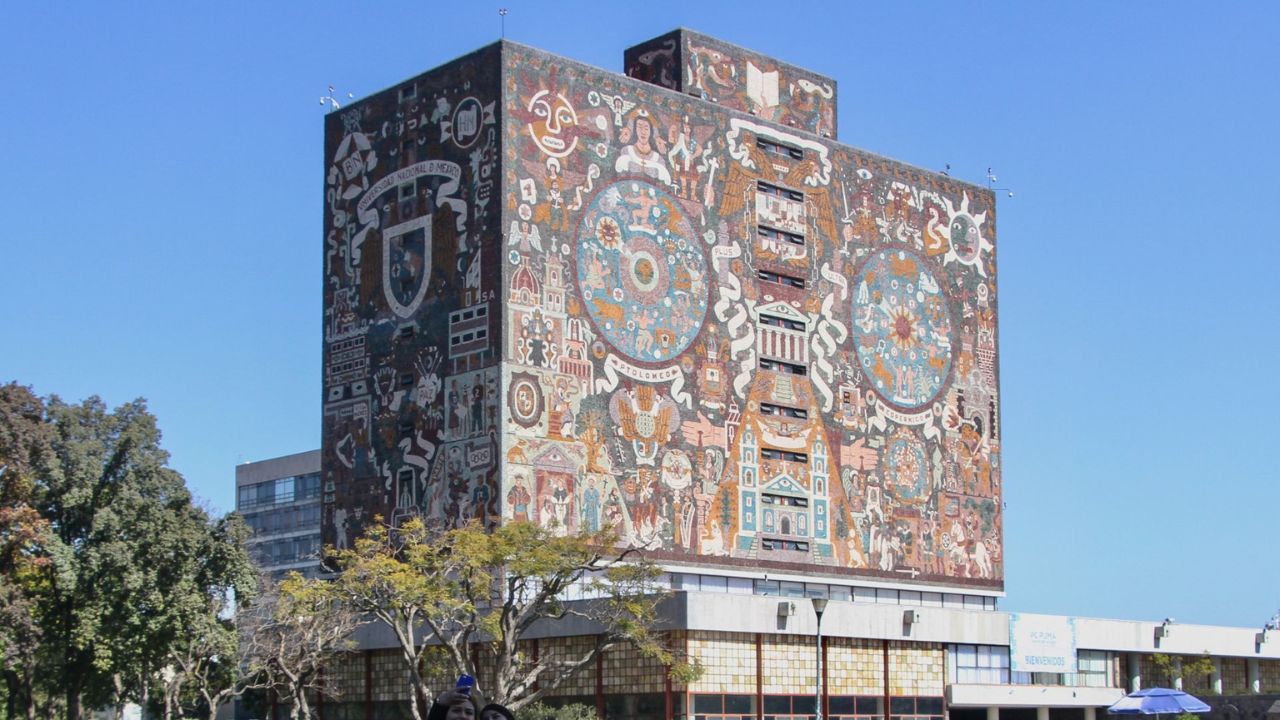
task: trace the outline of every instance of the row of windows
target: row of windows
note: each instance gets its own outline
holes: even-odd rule
[[[245,524],[257,535],[281,533],[301,529],[319,527],[321,518],[321,506],[317,504],[305,505],[244,515]]]
[[[660,578],[658,585],[684,591],[795,598],[820,597],[847,602],[993,611],[997,609],[996,598],[955,593],[929,592],[828,584],[756,579],[673,572]],[[561,597],[566,600],[590,599],[602,596],[602,591],[596,584],[597,576],[588,576],[566,588]]]
[[[803,193],[793,190],[769,184],[762,181],[757,182],[757,190],[762,194],[779,197],[798,202],[802,202],[804,198]]]
[[[773,154],[794,159],[803,159],[804,154],[802,149],[792,146],[764,139],[758,137],[756,141],[757,148]]]
[[[703,592],[800,598],[811,597],[823,597],[835,600],[869,603],[996,611],[996,598],[955,593],[930,592],[785,581],[729,577],[691,573],[670,573],[669,580],[671,589]]]
[[[795,507],[807,508],[809,504],[807,498],[786,496],[764,493],[761,497],[761,502],[767,504],[779,505]]]
[[[475,330],[457,334],[451,337],[451,345],[453,346],[474,341],[487,339],[487,328],[479,328]]]
[[[756,579],[693,573],[672,572],[664,575],[657,582],[658,586],[685,591],[794,598],[819,597],[848,602],[904,605],[911,606],[993,611],[997,609],[996,598],[955,593],[929,592],[828,584]],[[590,599],[602,596],[598,574],[588,574],[578,582],[567,587],[561,597],[566,600]]]
[[[690,713],[695,719],[706,718],[756,718],[757,698],[754,694],[699,694],[692,695]],[[856,718],[881,718],[884,714],[884,698],[875,696],[828,695],[824,715],[831,720],[840,720]],[[763,695],[760,709],[764,717],[779,720],[787,718],[814,718],[817,703],[816,698],[811,692],[793,695]],[[942,697],[890,697],[890,715],[896,717],[941,718],[944,712]]]
[[[250,551],[256,563],[263,566],[270,566],[287,564],[310,560],[318,560],[321,548],[321,537],[316,535],[276,540],[250,546]]]
[[[764,325],[796,331],[805,331],[805,323],[799,321],[762,313],[759,316],[759,322]]]
[[[803,289],[806,287],[806,281],[801,278],[781,274],[764,270],[758,270],[757,275],[758,279],[768,282]]]
[[[757,230],[758,236],[765,239],[801,246],[805,245],[805,238],[801,235],[785,231],[775,229],[765,225],[758,225]]]
[[[778,538],[761,538],[761,549],[768,551],[791,551],[808,552],[810,547],[809,543],[805,541],[790,540]]]
[[[773,371],[788,374],[803,376],[807,374],[807,368],[803,365],[766,358],[760,358],[759,363],[760,369]]]
[[[238,487],[237,508],[242,511],[249,508],[268,505],[288,503],[318,497],[320,490],[320,477],[318,473],[304,474]]]
[[[953,644],[948,646],[948,667],[949,681],[953,683],[971,684],[1055,685],[1077,687],[1109,687],[1111,683],[1110,672],[1111,656],[1105,651],[1077,650],[1077,673],[1032,673],[1012,671],[1008,646]]]
[[[452,312],[450,316],[450,323],[462,322],[478,318],[485,318],[488,314],[488,308],[486,304],[476,306],[457,311]]]
[[[799,419],[808,419],[808,411],[805,409],[797,408],[767,403],[761,403],[760,410],[762,414],[774,416],[781,416]]]
[[[761,448],[760,453],[761,458],[767,460],[775,460],[799,463],[808,463],[808,454],[791,451],[779,450],[771,448]]]
[[[808,582],[771,580],[680,572],[672,572],[661,575],[654,584],[658,587],[685,591],[792,598],[827,598],[833,600],[870,604],[888,604],[920,607],[996,611],[996,598],[964,594],[891,589]],[[603,596],[602,577],[599,573],[587,573],[579,581],[567,586],[560,598],[566,600],[590,599]]]

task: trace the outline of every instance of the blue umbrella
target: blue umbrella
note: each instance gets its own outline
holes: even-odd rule
[[[1200,713],[1209,712],[1211,708],[1205,703],[1192,695],[1178,690],[1155,687],[1133,692],[1120,700],[1108,708],[1108,714],[1155,714]]]

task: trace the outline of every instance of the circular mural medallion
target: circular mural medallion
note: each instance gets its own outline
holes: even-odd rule
[[[587,311],[601,336],[622,355],[640,363],[658,363],[670,360],[688,348],[700,330],[706,317],[708,292],[707,262],[692,228],[677,200],[659,187],[643,180],[631,179],[613,183],[598,193],[587,207],[579,227],[576,250],[577,284]]]
[[[473,144],[479,137],[484,123],[484,110],[479,100],[474,97],[465,97],[458,105],[454,113],[452,123],[452,135],[454,143],[461,148],[466,148]]]
[[[525,428],[531,428],[538,423],[543,413],[544,401],[540,385],[536,376],[526,373],[513,373],[508,394],[508,406],[516,423]]]
[[[920,257],[902,250],[881,250],[870,256],[856,272],[853,310],[855,351],[863,372],[879,397],[900,408],[913,409],[929,405],[943,388],[951,370],[953,340],[950,310],[940,284]]]

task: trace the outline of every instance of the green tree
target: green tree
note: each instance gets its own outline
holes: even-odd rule
[[[175,588],[171,618],[182,631],[169,645],[164,660],[164,669],[156,678],[161,694],[164,719],[202,714],[213,720],[219,706],[256,684],[258,674],[243,671],[239,662],[239,635],[234,620],[233,605],[248,606],[254,601],[258,583],[257,571],[244,548],[248,530],[239,516],[233,514],[206,525],[199,550],[192,555]]]
[[[66,404],[55,396],[42,401],[27,388],[11,383],[0,388],[0,641],[8,717],[33,717],[37,713],[80,720],[86,708],[112,705],[119,715],[127,701],[145,704],[174,660],[175,648],[191,639],[190,629],[212,624],[227,593],[250,590],[247,559],[233,521],[211,522],[207,513],[194,505],[181,475],[168,467],[156,422],[141,400],[110,410],[96,396],[78,404]]]
[[[52,548],[57,568],[51,578],[51,592],[43,606],[41,622],[56,651],[51,675],[64,697],[66,717],[80,718],[84,708],[112,704],[119,713],[129,700],[146,705],[154,676],[162,669],[169,647],[182,634],[184,574],[203,546],[208,517],[193,504],[181,475],[166,466],[168,454],[160,448],[160,431],[141,399],[110,411],[96,396],[74,406],[53,397],[48,401],[48,415],[55,432],[54,448],[60,468],[48,478],[42,513],[56,530],[57,541]]]
[[[43,633],[35,618],[40,595],[46,590],[45,569],[51,564],[46,549],[50,536],[50,525],[37,510],[41,478],[49,476],[56,466],[52,429],[45,421],[45,404],[27,387],[11,383],[0,386],[0,667],[4,680],[6,718],[35,718],[34,690],[37,658]]]
[[[1203,654],[1198,656],[1179,656],[1160,653],[1155,653],[1149,657],[1156,670],[1157,681],[1162,683],[1163,687],[1174,688],[1177,679],[1191,677],[1207,677],[1214,671],[1213,659],[1207,651]]]
[[[415,518],[393,531],[376,521],[352,548],[331,555],[338,572],[333,587],[339,599],[388,627],[398,640],[402,659],[413,689],[415,718],[433,697],[421,671],[429,642],[442,648],[447,666],[455,673],[479,676],[470,650],[478,642],[493,660],[493,686],[480,689],[485,696],[518,711],[590,666],[602,652],[626,645],[669,665],[677,676],[696,677],[697,669],[674,657],[657,631],[659,604],[666,595],[654,584],[661,570],[634,550],[615,550],[618,538],[609,532],[565,535],[529,522],[509,522],[489,531],[476,523],[442,532]],[[574,657],[553,657],[547,653],[535,659],[522,651],[521,642],[536,624],[573,617],[593,622],[599,628],[595,643]],[[579,582],[588,588],[591,600],[564,602],[566,590]]]

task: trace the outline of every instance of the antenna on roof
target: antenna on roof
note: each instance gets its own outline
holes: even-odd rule
[[[989,190],[1007,193],[1007,197],[1011,198],[1014,197],[1014,192],[1009,188],[995,187],[995,184],[998,180],[997,176],[993,173],[993,168],[989,167],[987,169],[986,177]]]
[[[341,105],[335,94],[335,87],[332,85],[328,85],[328,95],[320,97],[319,102],[322,106],[327,104],[330,106],[330,110],[335,110],[340,109]],[[347,99],[353,98],[352,93],[347,93]]]
[[[498,9],[498,13],[500,17],[500,28],[501,38],[505,39],[505,18],[509,11],[506,7],[502,7]]]

